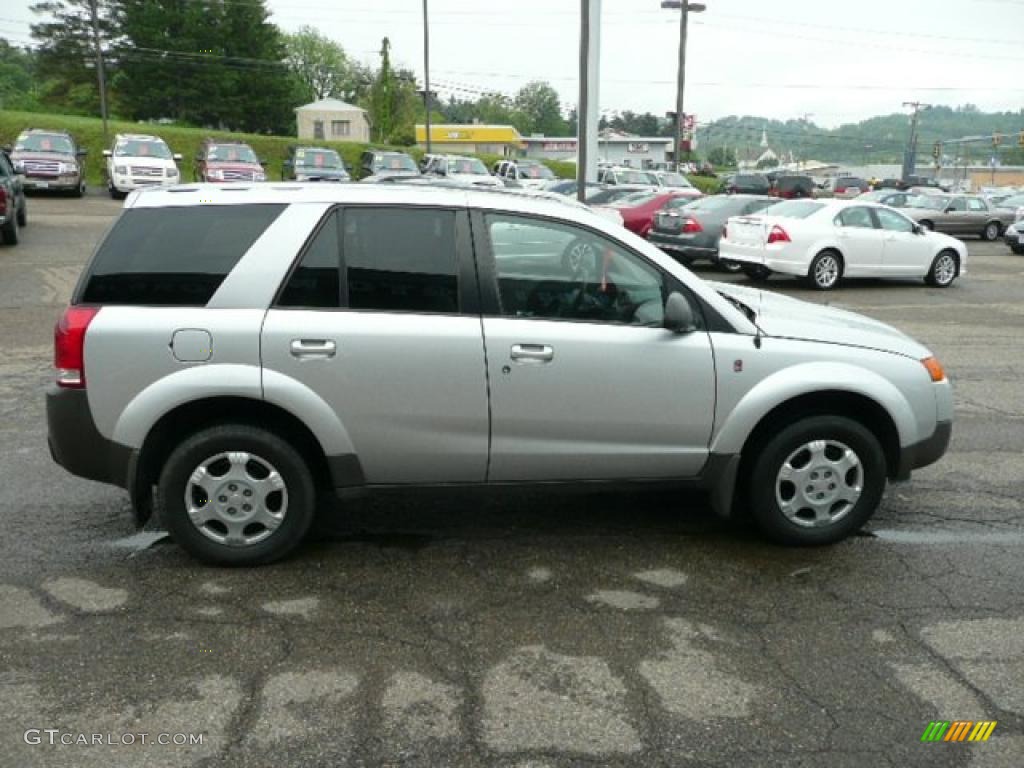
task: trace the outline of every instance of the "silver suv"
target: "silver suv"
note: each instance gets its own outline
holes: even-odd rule
[[[126,488],[141,521],[156,507],[175,541],[200,560],[229,564],[263,564],[292,552],[309,529],[318,501],[334,491],[400,486],[634,483],[688,485],[707,489],[717,513],[750,515],[768,537],[789,544],[833,543],[859,529],[878,507],[886,484],[940,458],[949,442],[953,409],[951,386],[930,351],[893,328],[860,316],[747,288],[706,283],[648,243],[586,209],[552,200],[499,191],[419,187],[296,185],[197,185],[135,192],[88,265],[55,332],[56,381],[47,394],[49,440],[54,459],[74,474]]]

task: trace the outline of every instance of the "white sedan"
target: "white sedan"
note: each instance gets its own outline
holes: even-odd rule
[[[967,248],[962,242],[946,235],[926,230],[898,211],[886,206],[854,200],[838,201],[793,200],[775,204],[755,215],[733,217],[728,220],[718,247],[720,260],[738,263],[747,275],[759,281],[775,273],[806,277],[814,287],[823,290],[834,288],[843,277],[922,277],[931,285],[948,288],[959,275],[966,274]]]

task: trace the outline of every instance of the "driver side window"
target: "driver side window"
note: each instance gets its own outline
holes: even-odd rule
[[[509,215],[489,214],[485,217],[494,256],[496,278],[502,314],[508,317],[567,320],[647,326],[661,326],[663,321],[666,290],[664,276],[656,269],[609,239],[588,230],[560,223]]]

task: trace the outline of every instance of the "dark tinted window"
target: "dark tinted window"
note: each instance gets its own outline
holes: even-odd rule
[[[396,311],[453,313],[458,311],[458,297],[454,211],[397,208],[393,209],[349,209],[344,214],[342,251],[346,274],[348,306],[353,309]]]
[[[299,264],[293,272],[278,301],[278,306],[285,307],[324,308],[338,308],[340,304],[340,255],[338,243],[338,212],[332,212],[309,244]]]
[[[204,306],[237,262],[285,208],[282,204],[152,208],[127,210],[115,225],[101,246],[90,268],[89,276],[79,301],[83,303]]]

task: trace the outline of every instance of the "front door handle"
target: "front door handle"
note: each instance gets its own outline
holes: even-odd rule
[[[334,357],[336,353],[336,344],[333,340],[323,339],[292,339],[290,346],[290,351],[293,357],[308,359],[324,359]]]
[[[533,344],[514,344],[511,348],[511,359],[526,362],[544,363],[549,362],[554,359],[554,351],[552,347],[547,345]]]

